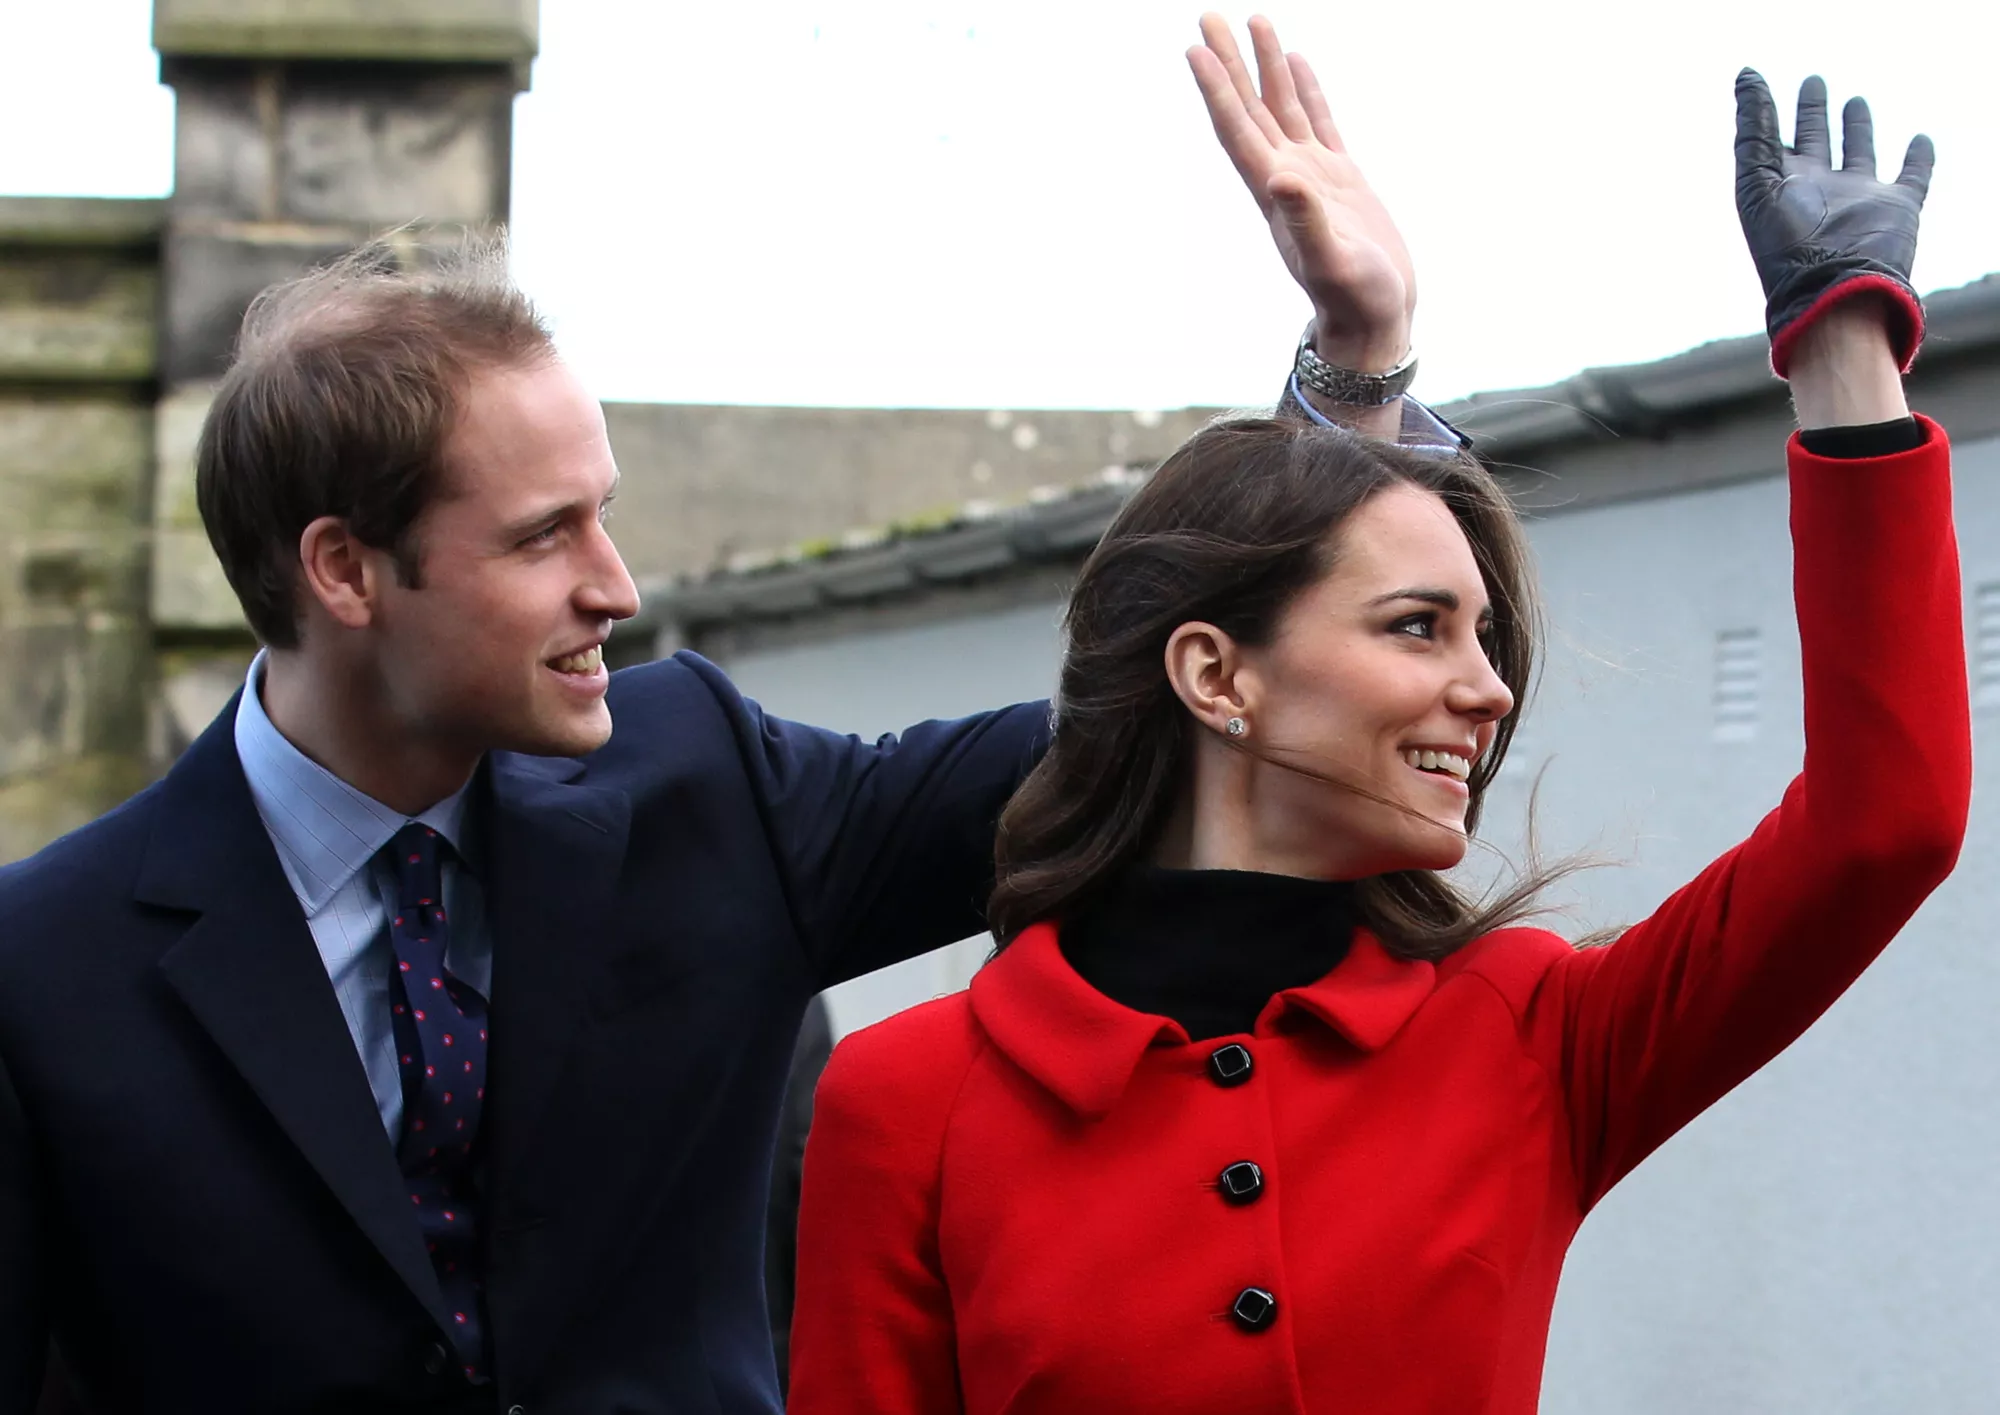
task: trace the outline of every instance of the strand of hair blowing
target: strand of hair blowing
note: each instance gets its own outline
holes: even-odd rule
[[[1493,600],[1495,669],[1519,702],[1525,702],[1535,663],[1540,615],[1525,537],[1503,489],[1475,459],[1416,454],[1337,430],[1289,420],[1256,418],[1224,421],[1201,431],[1168,458],[1116,518],[1080,572],[1064,619],[1066,646],[1050,748],[1004,809],[996,838],[996,883],[987,908],[990,927],[1002,948],[1033,922],[1062,919],[1150,850],[1184,790],[1195,726],[1164,675],[1164,646],[1175,628],[1194,619],[1212,623],[1246,646],[1266,643],[1287,605],[1332,565],[1345,519],[1373,495],[1394,484],[1415,484],[1441,496],[1465,532]],[[1531,860],[1503,889],[1477,902],[1434,871],[1401,871],[1355,882],[1359,918],[1389,951],[1405,958],[1441,959],[1474,938],[1538,912],[1543,889],[1585,861],[1541,867]],[[1470,781],[1467,833],[1475,830],[1484,793],[1504,760],[1519,713],[1502,721]],[[1384,799],[1270,750],[1258,756],[1341,789]]]

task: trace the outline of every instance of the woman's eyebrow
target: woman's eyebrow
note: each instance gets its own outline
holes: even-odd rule
[[[1370,608],[1376,607],[1400,600],[1410,600],[1433,605],[1455,612],[1460,606],[1461,601],[1457,593],[1449,589],[1424,587],[1406,587],[1377,596],[1367,602]]]

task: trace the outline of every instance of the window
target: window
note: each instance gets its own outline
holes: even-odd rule
[[[1754,740],[1760,718],[1763,659],[1761,632],[1754,628],[1721,631],[1716,638],[1713,698],[1713,739],[1721,743]]]
[[[1971,617],[1972,653],[1972,697],[1975,708],[2000,708],[2000,581],[1976,586]]]

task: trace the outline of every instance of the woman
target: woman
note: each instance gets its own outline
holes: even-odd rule
[[[847,1039],[826,1071],[806,1163],[793,1372],[793,1412],[1457,1412],[1533,1412],[1559,1266],[1583,1215],[1651,1150],[1797,1036],[1856,977],[1953,865],[1968,809],[1969,730],[1945,437],[1904,407],[1899,380],[1922,327],[1907,281],[1929,152],[1920,139],[1898,184],[1874,180],[1866,107],[1848,107],[1843,170],[1830,168],[1822,87],[1802,92],[1796,151],[1785,150],[1761,79],[1739,79],[1738,206],[1767,291],[1775,366],[1789,377],[1803,432],[1789,443],[1807,743],[1805,771],[1754,833],[1609,947],[1580,950],[1517,921],[1531,888],[1480,910],[1436,875],[1460,860],[1531,670],[1535,617],[1520,533],[1499,491],[1474,464],[1292,422],[1227,423],[1196,436],[1129,503],[1079,577],[1052,749],[1003,817],[991,917],[1003,950],[970,988]],[[1265,55],[1263,96],[1289,142],[1294,97]]]

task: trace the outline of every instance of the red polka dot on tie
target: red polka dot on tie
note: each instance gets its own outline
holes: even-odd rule
[[[421,1119],[417,1119],[412,1122],[412,1130],[420,1132],[425,1129],[425,1122]]]
[[[422,857],[418,854],[411,854],[408,858],[409,863],[415,864],[420,863]]]
[[[402,1065],[407,1066],[413,1064],[413,1057],[410,1055],[403,1055],[400,1059]]]
[[[462,1131],[464,1128],[465,1123],[462,1118],[455,1121],[455,1129]]]
[[[419,1195],[414,1194],[410,1195],[413,1205],[421,1205],[421,1199]]]
[[[435,1077],[435,1066],[427,1064],[424,1069],[427,1078]]]
[[[488,1040],[488,1034],[486,1029],[479,1029],[479,1039],[483,1042]]]
[[[454,1039],[451,1034],[446,1033],[442,1035],[442,1041],[444,1045],[449,1046],[454,1045]]]
[[[406,1010],[405,1006],[401,1004],[394,1005],[394,1013],[399,1016],[405,1014]]]
[[[398,968],[399,972],[407,974],[410,970],[410,964],[406,961],[398,961]]]
[[[426,1014],[423,1010],[419,1009],[413,1014],[418,1021],[426,1020]]]
[[[439,989],[443,987],[443,982],[441,978],[431,978],[431,986],[435,989]]]
[[[482,1087],[477,1089],[476,1094],[477,1098],[483,1100],[484,1094],[484,1088]]]
[[[455,1221],[455,1215],[452,1211],[447,1210],[443,1211],[444,1221],[451,1222]]]
[[[464,1063],[464,1071],[468,1074],[472,1072],[473,1068],[473,1064],[470,1060]]]
[[[393,927],[402,927],[404,924],[404,920],[402,916],[396,916],[393,920]]]
[[[467,1319],[464,1313],[455,1313],[454,1316],[457,1323],[462,1324],[466,1322]]]
[[[446,1090],[443,1094],[443,1103],[450,1106],[453,1102],[453,1093]]]

